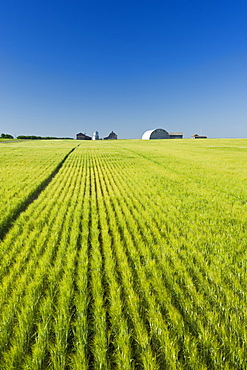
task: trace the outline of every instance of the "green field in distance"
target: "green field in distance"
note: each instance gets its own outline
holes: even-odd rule
[[[172,370],[183,369],[242,369],[247,369],[247,252],[247,139],[216,139],[198,140],[174,140],[54,141],[0,142],[0,369],[57,369],[95,370],[118,369]]]

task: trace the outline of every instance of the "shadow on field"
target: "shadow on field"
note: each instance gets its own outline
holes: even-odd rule
[[[22,212],[24,212],[30,204],[36,200],[40,194],[49,184],[56,175],[65,162],[69,156],[77,147],[78,146],[76,146],[66,154],[66,155],[53,171],[46,179],[41,182],[37,188],[33,190],[25,200],[14,209],[11,213],[3,222],[0,226],[0,241],[4,239],[4,238],[11,228],[16,220]]]

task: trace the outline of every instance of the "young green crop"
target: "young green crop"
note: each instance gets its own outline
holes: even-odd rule
[[[247,157],[247,140],[193,140],[116,141],[83,142],[65,159],[62,165],[33,201],[19,214],[0,244],[0,369],[149,369],[216,369],[243,369],[247,367],[246,353],[247,333],[245,327],[247,316],[246,234],[247,170],[245,165]],[[47,165],[42,155],[39,162],[33,162],[36,186],[60,159],[70,151],[69,147],[56,145],[50,152]],[[13,173],[19,157],[20,166],[31,147],[36,154],[49,149],[44,142],[15,146],[16,159],[6,156],[9,174]],[[23,179],[26,187],[20,195],[21,203],[31,189],[32,177],[27,181],[27,172]],[[17,188],[20,176],[13,177],[13,189]]]
[[[64,141],[50,141],[34,142],[30,141],[26,142],[19,142],[15,141],[6,143],[0,145],[0,187],[1,191],[0,204],[0,237],[4,236],[13,222],[21,211],[34,199],[45,186],[45,184],[54,173],[69,152],[78,145],[75,141]]]

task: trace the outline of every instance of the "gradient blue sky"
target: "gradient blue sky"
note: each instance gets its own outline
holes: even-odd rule
[[[103,138],[112,130],[121,138],[141,138],[143,132],[149,129],[161,127],[169,131],[182,131],[185,137],[201,132],[209,137],[247,137],[247,1],[230,0],[148,0],[58,0],[1,0],[0,5],[0,132],[16,135],[69,136],[74,137],[77,132],[85,132],[90,135],[97,129]]]

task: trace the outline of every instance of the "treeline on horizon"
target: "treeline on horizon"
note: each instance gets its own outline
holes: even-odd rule
[[[1,135],[2,140],[3,139],[13,139],[14,137],[12,135],[3,133]]]
[[[20,139],[37,140],[44,140],[61,139],[69,139],[73,140],[73,138],[67,137],[56,137],[46,136],[46,137],[31,135],[20,135],[16,137],[18,138],[16,139]]]
[[[67,137],[55,137],[47,136],[45,137],[33,135],[21,135],[17,136],[17,139],[34,140],[43,140],[62,139],[68,139],[73,140],[73,138]],[[14,139],[13,135],[2,133],[1,136],[2,139]]]

